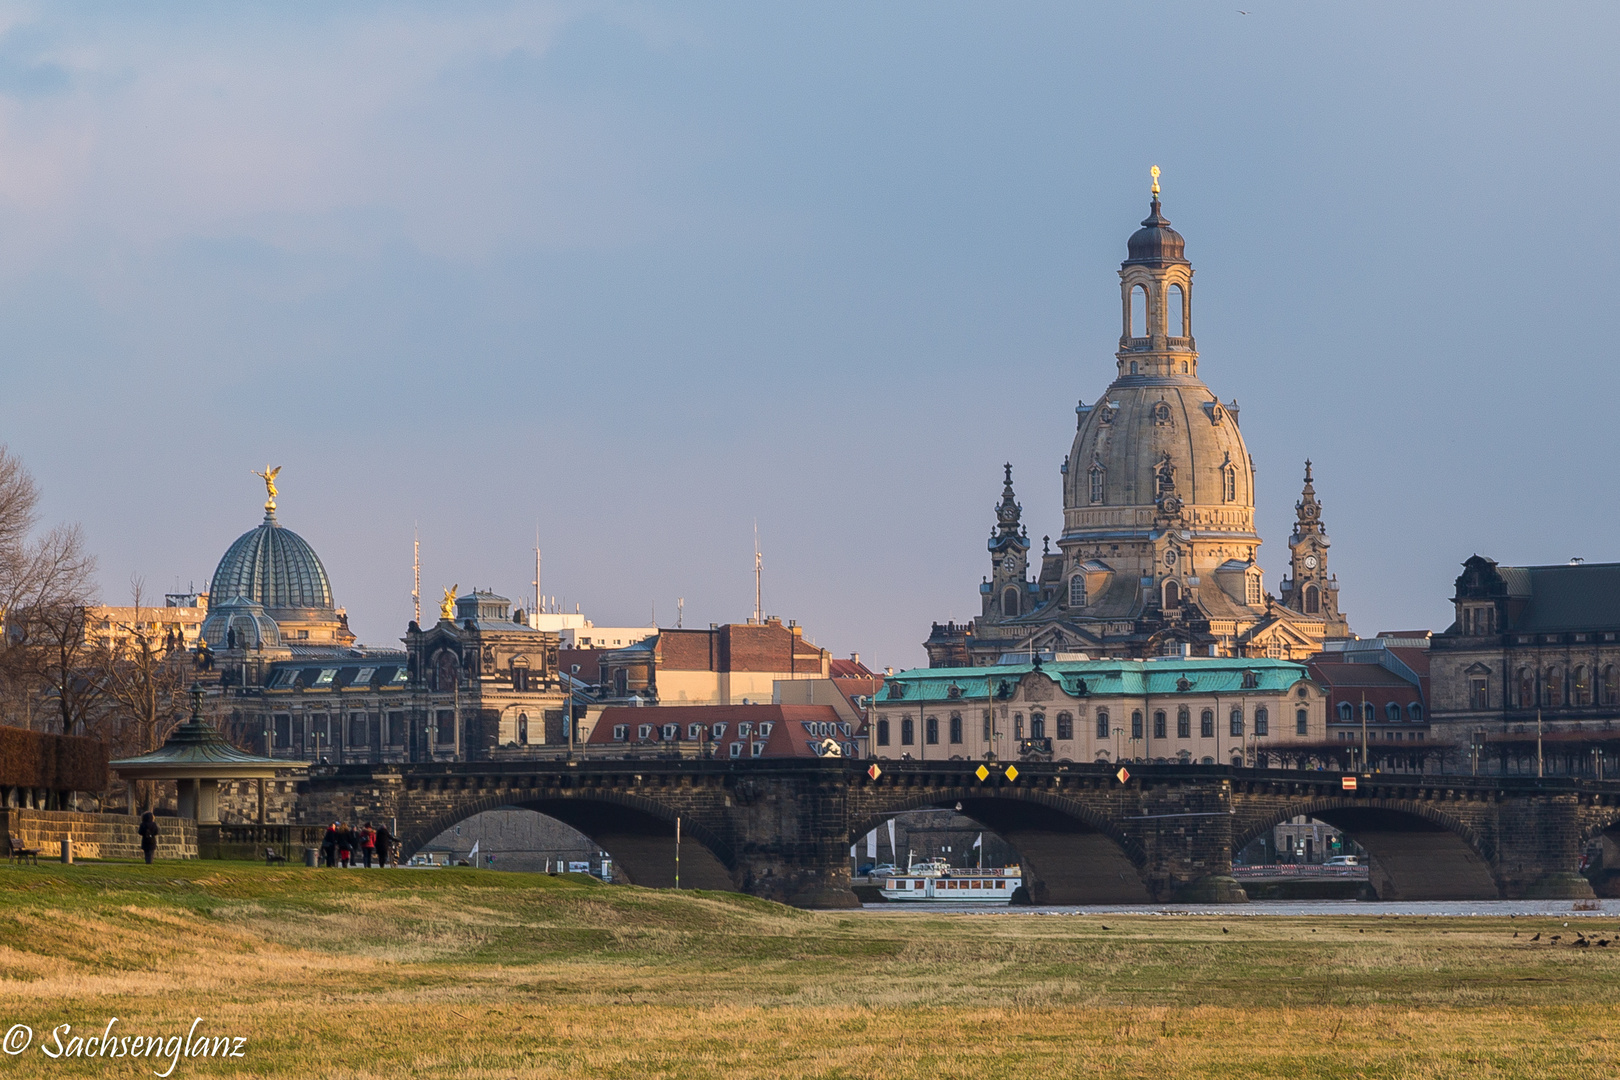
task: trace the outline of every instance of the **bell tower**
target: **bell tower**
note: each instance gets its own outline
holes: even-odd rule
[[[1185,241],[1162,214],[1158,166],[1152,167],[1151,212],[1128,242],[1128,257],[1119,270],[1122,294],[1122,333],[1117,359],[1119,376],[1186,376],[1196,378],[1198,357],[1191,327],[1191,297],[1193,270],[1185,255]]]
[[[992,564],[991,573],[981,585],[983,616],[988,623],[1000,622],[1027,614],[1034,606],[1028,580],[1028,552],[1030,544],[1026,529],[1021,526],[1021,505],[1016,500],[1011,477],[1011,467],[1009,463],[1004,465],[1005,475],[1002,497],[996,511],[997,523],[987,544]]]
[[[1337,579],[1328,573],[1328,550],[1330,542],[1321,519],[1321,506],[1316,498],[1312,477],[1312,463],[1307,459],[1301,499],[1296,505],[1297,522],[1289,540],[1291,552],[1291,575],[1280,584],[1281,602],[1304,615],[1323,619],[1326,624],[1326,638],[1342,638],[1351,636],[1347,620],[1339,610]]]

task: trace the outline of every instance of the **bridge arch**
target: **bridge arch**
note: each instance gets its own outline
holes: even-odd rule
[[[1144,872],[1149,860],[1140,843],[1107,818],[1080,803],[1046,791],[1031,788],[957,787],[897,796],[874,806],[850,833],[851,844],[896,815],[915,810],[961,806],[960,813],[1002,837],[1018,854],[1031,902],[1042,904],[1088,904],[1147,903],[1153,900]]]
[[[675,883],[675,813],[668,805],[634,794],[610,791],[575,794],[528,795],[517,792],[497,792],[473,796],[413,828],[402,830],[402,857],[408,858],[430,840],[476,814],[505,807],[529,810],[557,820],[581,832],[613,857],[615,867],[633,884],[651,887],[672,887]],[[737,890],[738,859],[730,846],[703,824],[683,814],[681,822],[680,883],[683,888]]]
[[[1381,900],[1445,900],[1498,899],[1502,894],[1496,875],[1497,853],[1494,845],[1465,822],[1427,803],[1412,800],[1374,799],[1330,796],[1293,803],[1267,814],[1233,837],[1233,852],[1237,852],[1276,827],[1299,816],[1321,820],[1348,835],[1370,854],[1370,883]]]

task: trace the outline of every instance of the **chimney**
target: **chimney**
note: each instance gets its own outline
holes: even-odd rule
[[[860,654],[857,652],[851,652],[851,661],[856,664],[860,664]]]

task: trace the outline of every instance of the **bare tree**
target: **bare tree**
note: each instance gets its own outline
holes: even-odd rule
[[[182,693],[188,668],[186,651],[163,637],[154,618],[147,618],[144,602],[144,580],[138,575],[131,577],[132,621],[120,626],[115,649],[106,659],[104,681],[108,707],[94,729],[118,756],[136,756],[153,751],[168,734],[183,708]],[[152,805],[151,783],[142,782],[131,794],[131,804]]]

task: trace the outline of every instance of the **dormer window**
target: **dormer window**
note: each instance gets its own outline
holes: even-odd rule
[[[1070,578],[1069,587],[1069,607],[1074,608],[1083,608],[1087,602],[1087,591],[1084,573],[1076,573]]]

